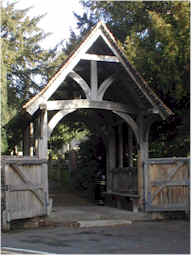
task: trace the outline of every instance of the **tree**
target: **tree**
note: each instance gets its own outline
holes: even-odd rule
[[[68,124],[64,123],[58,124],[49,140],[49,145],[51,153],[57,155],[59,150],[62,149],[63,145],[66,144],[70,144],[71,142],[74,138],[81,141],[84,137],[88,135],[89,133],[88,129],[85,128],[80,130],[79,123],[75,122],[72,127]]]
[[[185,156],[189,153],[189,124],[190,76],[190,10],[190,3],[186,1],[168,1],[141,1],[137,2],[119,1],[99,1],[81,0],[82,4],[86,8],[87,16],[80,17],[76,15],[80,26],[85,29],[87,23],[87,28],[90,24],[94,24],[97,20],[102,19],[106,22],[112,32],[119,41],[118,42],[125,52],[129,60],[142,75],[144,78],[165,103],[176,114],[172,121],[158,123],[159,126],[160,136],[152,131],[151,135],[152,139],[156,141],[155,145],[159,145],[159,137],[164,140],[164,148],[161,153],[161,156],[170,155],[177,155],[181,154]],[[182,151],[179,145],[183,144]],[[86,21],[88,16],[90,20]],[[173,144],[177,145],[175,148]]]
[[[1,67],[1,93],[2,97],[1,106],[1,135],[2,133],[1,146],[2,152],[6,151],[8,147],[7,138],[11,139],[11,135],[7,134],[9,122],[17,113],[24,101],[28,100],[32,96],[36,94],[44,85],[47,81],[52,69],[54,69],[49,64],[50,59],[54,59],[56,54],[56,48],[49,51],[43,50],[40,45],[41,40],[49,36],[43,30],[38,27],[38,23],[44,16],[44,15],[32,18],[30,18],[27,14],[30,8],[19,10],[15,8],[16,4],[17,3],[5,4],[5,2],[1,9],[1,46],[2,50]]]

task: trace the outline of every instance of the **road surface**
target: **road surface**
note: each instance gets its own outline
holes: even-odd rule
[[[2,246],[8,247],[42,251],[44,252],[58,254],[190,254],[190,226],[189,221],[176,220],[168,221],[134,222],[131,224],[117,226],[82,228],[69,228],[61,226],[54,228],[43,228],[12,231],[8,233],[2,233]]]

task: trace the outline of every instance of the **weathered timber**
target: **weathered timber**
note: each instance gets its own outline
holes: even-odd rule
[[[117,149],[116,145],[115,134],[114,128],[112,128],[111,127],[108,141],[107,154],[107,192],[111,192],[112,190],[112,179],[113,179],[111,170],[113,170],[116,166],[116,153]]]
[[[48,120],[48,116],[47,109],[42,109],[40,115],[40,138],[38,140],[38,148],[37,153],[39,158],[48,159],[48,124],[47,126]]]
[[[128,128],[128,165],[131,167],[133,167],[133,155],[132,157],[133,151],[133,133],[131,128],[129,126]]]
[[[147,166],[148,174],[147,179],[148,177],[148,185],[146,188],[146,194],[145,203],[147,211],[174,211],[172,210],[179,211],[189,211],[190,194],[189,185],[190,184],[189,179],[189,159],[185,158],[166,158],[164,159],[148,159],[145,165]]]
[[[115,62],[119,63],[119,58],[118,60],[117,56],[112,56],[102,55],[92,54],[84,53],[83,55],[82,53],[81,59],[86,60],[102,61],[107,62]]]
[[[34,154],[33,150],[34,148],[34,129],[33,122],[30,122],[29,129],[30,143],[29,155],[32,157]]]
[[[162,184],[162,182],[159,188],[153,195],[151,199],[153,202],[153,200],[160,192],[161,190],[162,192],[163,188],[167,186],[167,182],[170,182],[173,177],[181,166],[183,166],[183,163],[182,162],[178,162],[176,167],[174,167],[169,170],[168,171],[167,179],[166,183]]]
[[[77,109],[70,109],[66,110],[61,110],[54,115],[51,119],[48,124],[48,132],[47,134],[48,138],[50,137],[52,132],[57,124],[58,124],[60,120],[64,118],[64,117],[70,113],[74,112]]]
[[[122,125],[119,125],[118,128],[118,134],[117,132],[118,138],[118,167],[123,167],[123,136],[122,129]]]
[[[28,186],[28,190],[32,191],[37,198],[42,204],[43,206],[44,204],[44,198],[40,192],[38,191],[39,187],[38,189],[35,185],[34,186],[28,178],[18,166],[14,164],[10,164],[11,168],[16,172],[17,172],[17,173],[26,185],[30,185]]]
[[[23,134],[24,139],[23,142],[23,154],[25,155],[29,155],[30,153],[29,149],[30,147],[30,141],[29,130],[29,126],[28,126],[24,129]]]
[[[139,198],[139,195],[137,194],[122,192],[124,193],[116,192],[105,192],[108,194],[114,195],[118,195],[124,197]]]
[[[189,184],[189,180],[185,179],[187,180],[184,180],[180,181],[182,180],[168,181],[167,180],[155,181],[151,182],[151,185],[154,186],[164,186],[162,187],[169,186],[189,186],[190,182]]]
[[[33,191],[41,189],[43,189],[44,186],[42,184],[38,185],[37,185],[26,183],[27,184],[17,185],[7,185],[7,186],[5,190],[8,191],[12,192],[17,191],[29,191],[27,190]]]
[[[174,157],[170,158],[155,158],[147,159],[146,163],[153,165],[154,164],[164,164],[162,165],[167,164],[171,164],[179,161],[180,162],[189,162],[190,160],[190,158],[178,157]]]
[[[96,29],[92,31],[84,42],[85,43],[81,44],[77,51],[74,52],[70,57],[70,61],[66,61],[65,63],[59,71],[52,78],[44,89],[30,101],[23,106],[30,115],[33,115],[35,112],[39,107],[39,105],[43,103],[50,98],[60,85],[65,79],[67,75],[71,72],[80,60],[82,55],[86,52],[97,38],[101,35],[101,31],[97,29]],[[99,24],[96,26],[99,27]]]
[[[123,209],[121,208],[123,208],[121,204],[121,198],[124,199],[128,199],[132,201],[132,211],[134,212],[138,212],[139,204],[139,195],[128,193],[111,192],[107,192],[103,194],[107,195],[115,197],[114,196],[118,199],[116,200],[117,208]]]
[[[63,100],[51,101],[47,101],[46,106],[47,106],[47,110],[62,110],[74,109],[89,108],[102,109],[122,112],[127,113],[136,113],[131,109],[127,105],[113,102],[104,100],[105,101],[101,101],[82,99],[75,99],[73,100]]]
[[[6,162],[11,164],[22,165],[40,165],[45,164],[47,163],[47,159],[41,159],[35,158],[37,159],[18,159],[20,160],[16,159],[6,159]]]
[[[111,75],[111,76],[104,80],[100,86],[97,94],[97,100],[102,100],[104,95],[106,91],[109,87],[114,81],[115,80],[115,76],[113,75]]]
[[[114,111],[112,112],[118,115],[127,122],[127,123],[132,129],[132,130],[134,133],[138,144],[140,143],[139,130],[139,128],[137,124],[131,116],[127,114],[125,114],[121,111],[120,111],[116,110],[118,111]]]
[[[137,176],[137,172],[136,168],[126,167],[122,168],[113,168],[115,169],[111,170],[112,182],[112,192],[125,193],[134,194],[138,194],[138,189]]]
[[[92,100],[96,100],[97,98],[98,82],[97,66],[97,62],[92,60],[91,63],[91,73],[90,77],[91,83],[91,98]]]
[[[129,62],[111,33],[103,23],[99,22],[89,33],[83,40],[80,45],[66,60],[63,65],[42,90],[42,91],[23,106],[26,112],[38,118],[37,125],[37,130],[41,132],[33,138],[33,148],[29,151],[29,146],[27,150],[31,155],[33,151],[41,159],[46,159],[48,156],[48,140],[53,130],[61,119],[73,112],[79,109],[102,109],[113,112],[110,115],[110,122],[106,116],[105,124],[109,121],[112,131],[112,137],[108,137],[106,142],[107,164],[107,192],[114,191],[113,182],[114,175],[109,171],[118,166],[123,168],[123,156],[128,143],[128,150],[129,158],[128,163],[131,167],[133,164],[131,157],[132,154],[133,134],[135,135],[138,152],[137,190],[139,197],[138,201],[140,209],[144,210],[144,202],[155,205],[162,205],[162,201],[167,204],[168,198],[165,196],[167,192],[170,198],[180,196],[179,185],[176,185],[176,181],[170,186],[171,180],[175,174],[168,175],[166,185],[156,178],[156,185],[154,185],[155,180],[151,179],[148,170],[148,140],[151,124],[159,118],[164,119],[173,114],[150,88],[144,80]],[[81,88],[85,95],[86,99],[63,100],[53,101],[49,100],[61,84],[63,83],[67,76],[70,76]],[[131,130],[128,131],[128,142],[123,143],[123,129],[119,128],[118,133],[118,139],[115,141],[113,126],[112,121],[125,122]],[[124,180],[120,171],[119,176],[121,180],[116,188],[127,191],[123,188]],[[86,82],[83,72],[84,68],[90,71],[89,77],[85,76],[87,80]],[[48,111],[59,111],[49,119],[48,120]],[[99,50],[95,44],[103,42],[106,46]],[[45,170],[45,177],[47,180],[46,165],[44,162],[41,168]],[[109,73],[106,77],[102,77],[106,72],[101,71],[108,65],[106,69]],[[108,100],[104,100],[106,91]],[[172,197],[172,188],[176,191]],[[124,181],[128,181],[130,177],[126,177]],[[103,55],[94,54],[98,51]],[[121,81],[126,75],[125,82]],[[118,78],[122,71],[122,78]],[[26,140],[27,145],[31,142]],[[80,60],[90,60],[88,62]],[[114,118],[114,114],[119,117]],[[179,184],[184,184],[178,180]],[[183,193],[187,193],[184,188]],[[150,174],[153,177],[155,173]],[[45,196],[47,201],[49,197]],[[80,74],[75,71],[79,70]],[[110,91],[110,86],[113,86]],[[116,85],[115,80],[118,81]],[[122,191],[115,191],[120,193]]]
[[[2,216],[3,230],[6,230],[10,228],[10,223],[12,220],[30,218],[38,216],[43,216],[47,215],[50,207],[50,201],[48,195],[47,163],[44,159],[40,159],[32,157],[18,157],[14,156],[11,160],[11,156],[5,157],[5,155],[2,159],[2,183],[1,190],[3,198],[4,206]]]
[[[87,99],[90,99],[91,93],[91,91],[88,84],[87,83],[79,74],[74,71],[70,71],[72,72],[69,72],[69,76],[78,83],[84,92],[86,96]]]

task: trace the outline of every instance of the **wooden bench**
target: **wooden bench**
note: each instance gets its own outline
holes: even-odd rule
[[[138,185],[137,168],[133,167],[123,167],[119,168],[115,168],[110,171],[111,173],[111,191],[106,192],[106,199],[108,198],[113,205],[113,197],[115,197],[115,202],[114,202],[118,208],[122,209],[133,210],[133,212],[138,212],[138,206],[139,196],[137,193]]]
[[[132,202],[132,208],[133,212],[138,212],[138,206],[139,196],[140,195],[131,193],[128,191],[122,191],[116,192],[112,191],[110,192],[106,192],[103,194],[117,197],[119,197],[119,199],[123,198],[130,199]],[[122,208],[121,205],[121,204],[120,200],[117,200],[117,208]]]

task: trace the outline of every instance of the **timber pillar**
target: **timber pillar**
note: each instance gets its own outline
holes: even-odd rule
[[[111,170],[113,170],[116,166],[116,146],[115,131],[113,127],[112,129],[111,127],[109,135],[110,134],[107,145],[108,144],[106,148],[107,154],[107,192],[111,192],[112,190],[112,174]]]
[[[121,168],[123,167],[123,131],[121,123],[118,127],[118,167]]]
[[[148,160],[148,143],[149,131],[150,125],[148,125],[147,119],[140,115],[137,121],[139,129],[139,137],[138,156],[137,166],[138,172],[138,186],[139,202],[139,206],[140,210],[144,211],[145,205],[145,199],[146,185],[147,187],[146,180],[146,176],[147,174],[145,169],[147,158]]]
[[[29,146],[30,148],[29,144],[30,146],[29,135],[29,126],[28,126],[24,129],[23,136],[23,153],[25,156],[29,155]]]
[[[128,127],[128,166],[133,167],[133,133],[130,127]]]
[[[40,123],[40,136],[38,140],[38,148],[37,153],[39,157],[39,158],[48,159],[48,127],[47,123],[48,119],[47,109],[42,107],[40,117],[39,115],[40,120],[39,125]]]
[[[30,122],[24,131],[23,137],[24,135],[23,146],[23,152],[25,156],[33,156],[34,154],[34,129],[33,122]]]

